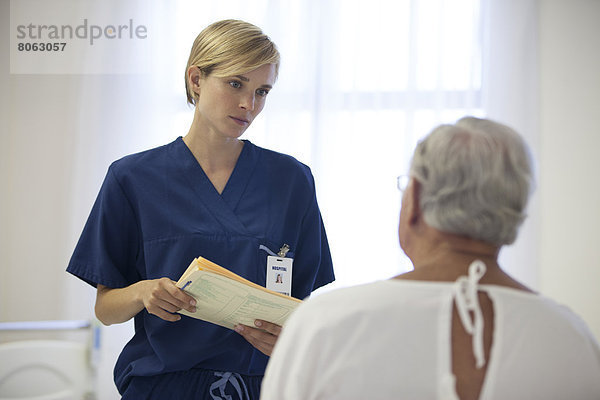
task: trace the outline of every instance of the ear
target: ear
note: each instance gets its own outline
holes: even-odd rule
[[[192,66],[190,67],[189,67],[187,72],[188,84],[190,88],[194,93],[199,94],[200,90],[200,86],[202,78],[202,73],[198,66]]]
[[[421,190],[421,186],[420,182],[415,179],[411,177],[411,181],[408,188],[406,194],[409,199],[407,211],[408,220],[410,225],[415,225],[419,222],[421,218],[420,199]]]

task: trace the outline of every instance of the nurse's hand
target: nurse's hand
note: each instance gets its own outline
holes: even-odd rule
[[[174,322],[180,320],[181,316],[175,313],[183,309],[192,312],[196,311],[196,303],[195,299],[176,286],[176,282],[166,278],[142,281],[145,286],[141,292],[141,298],[144,308],[151,314],[155,315],[164,320]]]
[[[132,318],[145,308],[148,312],[168,321],[179,321],[182,317],[174,313],[182,309],[195,312],[195,299],[177,287],[175,282],[167,278],[140,281],[124,288],[111,288],[98,284],[95,310],[97,318],[106,325],[125,322]]]
[[[262,320],[255,320],[255,324],[256,328],[241,324],[239,324],[234,327],[235,331],[241,335],[252,345],[257,349],[269,357],[273,350],[273,348],[281,332],[281,326]]]

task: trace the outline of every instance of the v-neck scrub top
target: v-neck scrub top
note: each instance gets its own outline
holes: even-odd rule
[[[309,400],[324,399],[339,400],[438,399],[457,400],[452,364],[451,338],[452,308],[463,282],[436,282],[389,280],[329,292],[312,298],[301,305],[286,323],[276,345],[262,383],[261,400]],[[487,293],[493,303],[494,317],[492,345],[480,399],[542,400],[563,399],[591,400],[600,399],[600,347],[585,323],[567,308],[543,296],[509,288],[491,285],[479,285],[474,289]]]
[[[286,243],[290,248],[287,256],[293,258],[292,297],[303,299],[315,289],[334,280],[331,256],[315,193],[315,186],[310,169],[292,157],[258,147],[246,140],[233,172],[222,194],[218,193],[180,136],[170,144],[122,158],[111,165],[67,269],[71,273],[94,286],[101,284],[111,288],[122,288],[142,280],[166,277],[176,281],[195,257],[202,256],[260,285],[265,286],[267,255],[265,247],[276,253]],[[268,358],[234,331],[182,315],[181,321],[169,322],[150,314],[145,309],[134,317],[135,333],[120,355],[115,367],[115,381],[121,394],[133,376],[148,376],[196,368],[252,375],[263,375]]]

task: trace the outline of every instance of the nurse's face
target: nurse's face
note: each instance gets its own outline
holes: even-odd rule
[[[211,76],[200,78],[198,88],[197,112],[201,125],[212,133],[231,138],[237,138],[242,135],[255,118],[262,110],[265,104],[266,98],[275,81],[275,64],[266,64],[248,73],[222,78]]]

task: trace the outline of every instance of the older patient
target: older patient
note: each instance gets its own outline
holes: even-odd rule
[[[534,399],[600,399],[600,348],[584,322],[566,308],[530,290],[503,271],[496,260],[501,246],[513,242],[522,221],[532,182],[532,174],[528,149],[520,136],[507,126],[488,120],[466,117],[452,125],[442,125],[431,132],[417,147],[411,164],[409,184],[403,194],[399,228],[400,245],[414,264],[414,270],[389,280],[331,292],[307,301],[292,317],[284,329],[267,368],[261,399]],[[373,254],[374,262],[385,262],[385,255]]]

